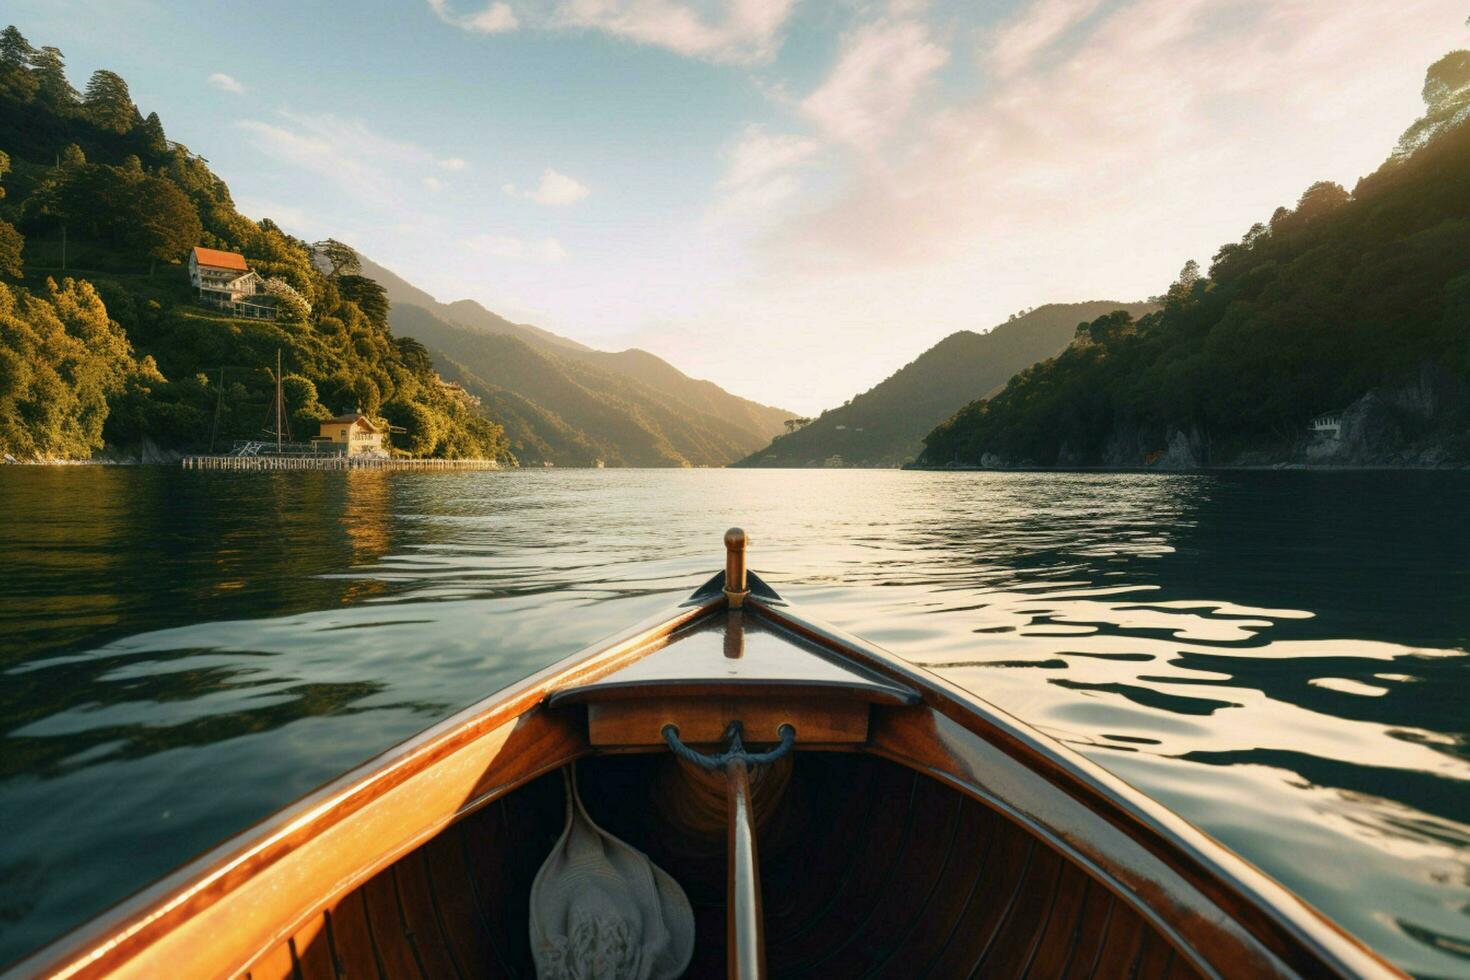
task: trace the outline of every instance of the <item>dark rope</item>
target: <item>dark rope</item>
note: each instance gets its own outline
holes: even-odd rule
[[[679,758],[695,766],[708,771],[722,771],[730,761],[743,761],[748,767],[774,762],[789,752],[794,746],[796,735],[794,727],[789,724],[783,724],[777,729],[781,744],[768,752],[752,753],[745,750],[742,738],[742,723],[738,720],[732,722],[725,732],[730,745],[725,752],[717,755],[705,755],[684,744],[679,738],[677,726],[671,723],[664,726],[661,733],[672,752]]]

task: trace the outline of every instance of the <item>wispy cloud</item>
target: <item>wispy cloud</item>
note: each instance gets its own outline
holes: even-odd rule
[[[798,172],[822,150],[819,140],[797,134],[768,132],[764,126],[752,124],[747,126],[727,152],[727,170],[719,185],[720,194],[706,217],[714,225],[759,224],[779,215],[781,207],[799,194],[801,184]]]
[[[950,59],[948,51],[932,39],[924,22],[914,17],[885,17],[859,27],[844,37],[838,63],[823,83],[800,104],[803,112],[830,137],[865,149],[872,149],[891,133],[904,118],[925,82]]]
[[[979,261],[978,256],[1048,249],[1054,254],[1109,253],[1108,236],[1153,226],[1150,253],[1218,226],[1222,241],[1300,190],[1314,175],[1352,181],[1339,171],[1344,146],[1362,146],[1364,160],[1385,156],[1393,133],[1414,110],[1385,95],[1385,80],[1402,77],[1404,64],[1425,64],[1454,38],[1431,43],[1428,32],[1395,32],[1396,22],[1450,21],[1457,0],[1406,0],[1390,9],[1375,0],[1240,0],[1225,9],[1213,0],[1132,0],[1100,13],[1089,0],[1040,0],[992,35],[980,58],[1000,70],[989,85],[964,100],[935,108],[918,122],[914,139],[897,159],[864,170],[849,192],[812,216],[795,216],[780,244],[791,253],[865,265]],[[899,72],[895,55],[885,68],[845,73],[841,67],[802,105],[821,119],[825,130],[861,145],[872,140],[898,112],[920,71]],[[863,80],[887,79],[889,96],[859,97],[843,94],[886,88]],[[1041,56],[1064,37],[1071,38],[1065,58]],[[844,60],[872,44],[859,35],[850,40]],[[1262,199],[1263,189],[1280,184],[1281,200]]]
[[[245,87],[233,77],[222,72],[215,72],[207,77],[208,83],[221,90],[236,94],[241,94],[245,91]]]
[[[464,159],[456,157],[451,157],[439,160],[439,165],[444,169],[450,171],[462,171],[467,167],[467,163]]]
[[[519,237],[486,233],[465,238],[462,244],[471,251],[490,257],[515,261],[560,262],[568,253],[554,237],[547,237],[539,241],[530,241]]]
[[[432,174],[437,170],[461,170],[459,158],[445,158],[417,144],[385,137],[364,122],[327,113],[304,113],[282,110],[270,121],[251,119],[237,121],[236,126],[250,136],[258,149],[274,158],[329,179],[334,186],[375,205],[386,205],[407,195],[415,185],[437,191],[444,183]]]
[[[983,51],[982,57],[999,77],[1012,76],[1032,62],[1034,58],[1084,22],[1100,8],[1103,0],[1042,0],[1024,8],[996,31]]]
[[[596,29],[634,42],[664,48],[684,56],[704,58],[716,61],[743,62],[764,60],[774,53],[783,29],[795,5],[795,0],[728,0],[723,4],[669,0],[560,0],[553,8],[547,22],[553,26]]]
[[[570,205],[587,197],[590,192],[589,188],[573,178],[548,167],[542,174],[536,187],[528,190],[519,190],[513,182],[504,184],[502,190],[508,196],[527,199],[543,205],[557,207]]]
[[[753,62],[768,59],[778,46],[796,0],[728,0],[722,3],[697,0],[523,0],[513,7],[508,2],[494,2],[476,14],[458,14],[447,0],[428,0],[429,6],[442,21],[474,33],[499,33],[525,25],[545,30],[595,30],[636,43],[662,48],[684,56],[723,62]]]
[[[486,34],[496,34],[514,31],[520,26],[518,18],[510,5],[500,0],[490,3],[479,11],[465,14],[455,12],[447,0],[428,0],[429,6],[441,21],[470,32]]]

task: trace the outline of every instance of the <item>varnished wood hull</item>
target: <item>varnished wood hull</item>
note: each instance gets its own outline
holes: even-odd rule
[[[773,703],[826,741],[799,741],[787,790],[758,826],[765,957],[771,976],[949,977],[1396,976],[1395,970],[1244,861],[1094,765],[931,675],[755,593],[744,602],[749,623],[795,649],[852,665],[874,679],[845,692],[840,683],[757,685],[761,698],[740,702],[735,687],[710,687],[711,725]],[[696,908],[698,931],[691,976],[726,975],[726,853],[666,822],[655,798],[671,755],[636,730],[672,712],[693,731],[699,685],[647,682],[641,690],[597,681],[705,630],[731,632],[724,597],[704,590],[674,614],[565,660],[398,747],[214,851],[14,969],[16,977],[490,977],[532,975],[527,924],[529,885],[563,823],[560,767],[577,760],[589,810],[609,831],[645,851],[683,885]],[[575,687],[616,701],[561,697]]]

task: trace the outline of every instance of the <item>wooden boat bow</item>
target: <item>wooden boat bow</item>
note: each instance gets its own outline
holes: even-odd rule
[[[853,975],[1390,977],[1403,975],[1298,897],[1187,822],[1080,755],[943,679],[797,610],[745,565],[746,535],[731,529],[724,568],[675,609],[568,657],[396,746],[216,848],[9,970],[6,977],[286,977],[509,976],[528,969],[524,895],[560,813],[558,769],[578,759],[584,799],[604,826],[640,847],[683,884],[701,915],[692,975]],[[751,754],[771,751],[793,730],[795,750],[764,766],[736,757],[718,773],[703,772],[671,753],[665,730],[699,754],[718,755],[736,722]]]

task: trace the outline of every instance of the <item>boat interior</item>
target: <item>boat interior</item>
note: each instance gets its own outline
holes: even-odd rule
[[[752,770],[751,781],[766,975],[773,977],[1183,977],[1197,974],[1163,934],[1080,865],[997,810],[929,775],[865,751],[871,707],[904,705],[915,698],[904,686],[831,658],[772,624],[734,614],[702,620],[622,669],[552,696],[552,711],[584,713],[594,753],[572,763],[587,812],[602,829],[643,852],[682,886],[695,912],[695,951],[687,977],[727,976],[730,891],[725,777],[704,772],[669,751],[659,730],[673,718],[691,743],[718,744],[733,717],[741,719],[752,739],[769,747],[782,720],[795,720],[798,750]],[[564,827],[566,806],[562,775],[551,770],[454,823],[341,899],[248,969],[250,980],[535,976],[527,920],[532,880]]]
[[[1161,933],[1081,867],[1007,818],[941,782],[889,761],[859,752],[797,752],[754,786],[768,973],[773,977],[1186,977],[1198,974]],[[549,773],[458,822],[342,898],[247,971],[252,980],[368,978],[483,978],[535,976],[528,936],[530,883],[563,827],[564,791],[560,774]],[[577,762],[581,794],[596,823],[643,852],[683,886],[696,913],[696,943],[687,977],[726,976],[727,863],[723,797],[705,809],[685,764],[667,753],[609,754]]]

